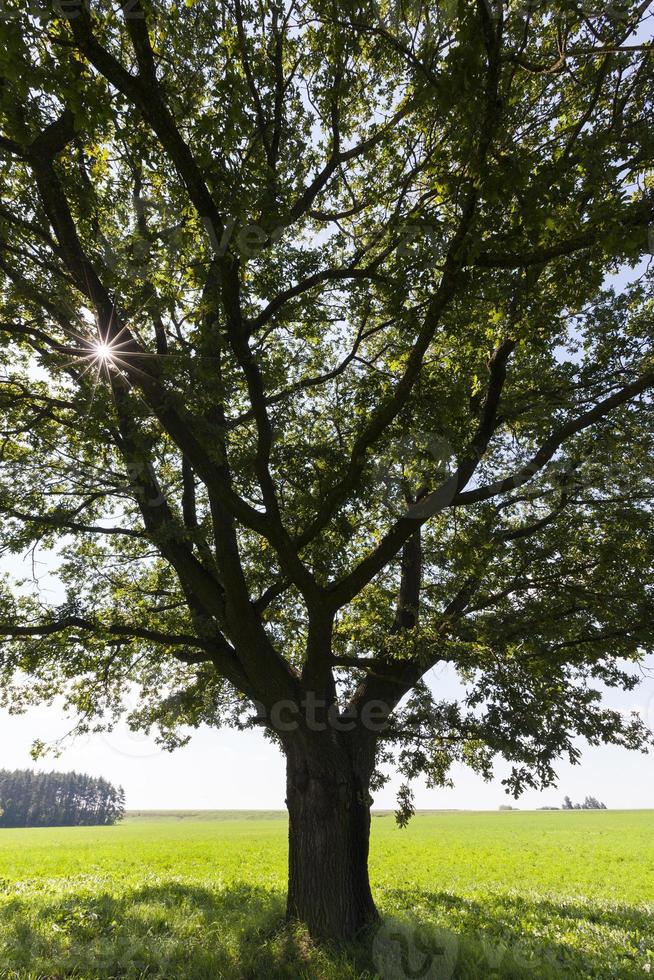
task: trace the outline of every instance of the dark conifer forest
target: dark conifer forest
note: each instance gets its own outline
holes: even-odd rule
[[[57,772],[37,773],[30,770],[0,770],[0,828],[99,825],[112,825],[123,817],[125,799],[122,787],[117,788],[104,779],[74,772],[62,773]]]

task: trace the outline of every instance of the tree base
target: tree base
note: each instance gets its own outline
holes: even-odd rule
[[[367,778],[356,772],[346,754],[331,752],[328,759],[287,751],[287,803],[289,814],[289,873],[287,917],[305,924],[312,939],[350,942],[379,919],[372,896],[368,876],[370,821],[370,799]]]

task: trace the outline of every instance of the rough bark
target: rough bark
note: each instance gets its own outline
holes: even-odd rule
[[[352,740],[330,731],[308,744],[306,738],[299,738],[286,747],[287,769],[287,805],[289,813],[289,848],[288,917],[304,922],[313,938],[321,940],[350,940],[378,918],[368,879],[370,808],[369,784],[372,767],[369,749],[363,750]]]

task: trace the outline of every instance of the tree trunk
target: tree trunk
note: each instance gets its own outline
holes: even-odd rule
[[[335,745],[332,732],[322,744],[307,750],[306,745],[287,745],[287,805],[289,813],[289,850],[288,917],[303,921],[313,938],[320,940],[350,940],[378,918],[371,893],[368,876],[370,809],[369,783],[371,767],[354,758],[349,746]]]

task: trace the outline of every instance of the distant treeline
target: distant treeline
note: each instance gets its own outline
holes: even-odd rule
[[[567,810],[607,810],[606,805],[593,796],[586,796],[584,803],[573,803],[569,796],[565,796],[563,804],[561,808],[554,806],[544,806],[537,808],[540,811],[555,811],[560,809]],[[508,811],[519,810],[519,808],[511,805],[504,804],[499,806],[499,811]]]
[[[600,809],[607,809],[606,805],[593,796],[586,796],[586,797],[583,803],[573,803],[569,796],[565,796],[562,809],[567,810],[573,809],[577,810],[581,809],[586,810],[591,809],[595,810]]]
[[[95,825],[111,825],[124,816],[125,799],[122,787],[117,788],[104,779],[74,772],[64,773],[36,773],[30,770],[9,771],[0,769],[0,827],[37,827]]]

